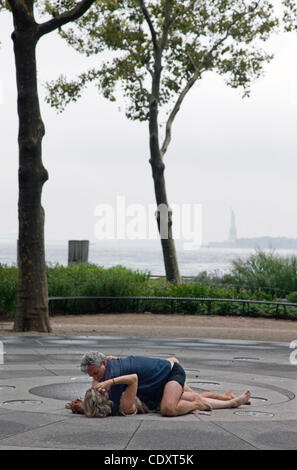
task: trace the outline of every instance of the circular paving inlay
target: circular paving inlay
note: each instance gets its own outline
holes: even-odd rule
[[[64,400],[69,401],[76,398],[83,398],[87,389],[91,388],[91,383],[85,379],[85,382],[77,381],[73,381],[69,383],[59,383],[40,386],[35,387],[29,390],[30,393],[41,397],[52,398],[60,400]]]
[[[272,413],[267,412],[253,411],[237,411],[233,413],[236,415],[244,416],[261,417],[272,417],[275,415]]]

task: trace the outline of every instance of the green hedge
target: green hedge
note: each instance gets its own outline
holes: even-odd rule
[[[0,265],[0,315],[6,314],[10,314],[14,312],[16,307],[16,298],[18,279],[18,270],[16,266],[9,267],[5,265]]]
[[[249,289],[238,290],[233,287],[212,285],[198,282],[175,284],[168,283],[165,279],[151,279],[150,274],[131,270],[121,266],[114,267],[107,269],[90,264],[64,266],[59,265],[47,266],[48,288],[50,297],[104,296],[137,296],[160,297],[190,297],[236,299],[276,300],[275,295]],[[55,313],[60,313],[125,312],[133,311],[144,312],[192,314],[210,314],[207,302],[199,303],[188,301],[179,301],[139,300],[137,304],[133,301],[125,301],[115,300],[95,303],[88,301],[64,301],[54,305]],[[17,268],[0,265],[0,315],[13,315],[15,310],[17,286]],[[211,314],[254,315],[275,316],[275,307],[250,304],[250,312],[244,311],[242,305],[230,302],[212,302]],[[293,307],[290,310],[290,315],[297,318],[297,309]],[[280,317],[284,310],[280,309]]]

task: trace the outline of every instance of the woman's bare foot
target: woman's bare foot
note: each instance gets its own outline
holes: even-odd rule
[[[238,397],[235,398],[231,400],[231,406],[234,407],[238,407],[242,405],[250,403],[251,392],[248,390]]]
[[[237,398],[236,395],[230,390],[228,390],[224,392],[225,397],[229,400],[232,399]],[[245,404],[248,405],[252,404],[251,403],[249,399]]]

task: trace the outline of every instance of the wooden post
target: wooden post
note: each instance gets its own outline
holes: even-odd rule
[[[88,261],[89,247],[89,241],[87,240],[70,240],[68,243],[68,265],[73,264],[83,263],[87,263]]]

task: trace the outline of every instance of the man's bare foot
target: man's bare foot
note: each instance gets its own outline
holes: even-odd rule
[[[237,398],[235,394],[230,390],[228,390],[224,392],[225,397],[229,400],[232,399]],[[245,404],[247,405],[251,405],[251,403],[249,399]]]
[[[248,390],[238,397],[235,398],[231,400],[231,406],[234,407],[238,407],[242,405],[248,404],[249,401],[251,396],[251,392]]]

